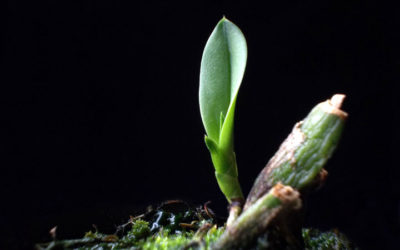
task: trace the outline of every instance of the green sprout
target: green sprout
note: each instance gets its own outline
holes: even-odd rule
[[[192,208],[182,201],[167,201],[156,209],[150,209],[145,213],[132,218],[126,223],[120,226],[115,234],[108,235],[97,232],[88,232],[82,239],[68,240],[54,240],[50,243],[38,244],[37,249],[195,249],[210,249],[215,250],[238,249],[354,249],[346,238],[335,230],[323,233],[313,229],[301,229],[303,210],[299,210],[303,205],[308,193],[323,185],[328,173],[324,167],[337,146],[348,114],[341,109],[345,94],[336,94],[329,99],[316,105],[304,119],[296,124],[273,156],[261,171],[245,201],[239,183],[233,136],[235,104],[245,69],[247,57],[247,48],[245,39],[239,28],[224,17],[214,29],[205,47],[201,63],[199,96],[201,116],[206,131],[205,142],[210,152],[215,171],[216,178],[220,188],[229,202],[229,216],[224,226],[220,226],[219,220],[207,207],[207,203],[199,208]],[[123,230],[128,226],[131,230]]]
[[[205,142],[207,147],[210,152],[215,171],[216,178],[219,186],[229,202],[233,200],[243,200],[243,196],[238,179],[238,175],[233,136],[235,106],[238,93],[245,69],[247,57],[247,46],[244,36],[238,27],[224,17],[216,26],[208,40],[204,50],[201,63],[199,97],[201,116],[206,131]]]

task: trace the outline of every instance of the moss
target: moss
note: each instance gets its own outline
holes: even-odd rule
[[[141,220],[136,220],[138,221],[135,221],[132,227],[132,228],[128,234],[128,236],[130,235],[136,239],[140,239],[146,237],[150,234],[149,222]]]
[[[53,242],[41,249],[77,249],[82,250],[93,249],[136,249],[151,250],[158,249],[162,250],[173,249],[180,249],[191,246],[194,248],[201,246],[207,249],[215,242],[224,231],[224,227],[218,227],[215,225],[208,230],[201,238],[193,230],[173,233],[167,229],[163,229],[155,234],[150,234],[149,222],[138,220],[134,224],[129,232],[120,239],[114,235],[106,235],[96,232],[88,232],[82,239]],[[302,233],[305,245],[305,249],[321,250],[336,249],[340,250],[351,249],[356,249],[350,241],[341,233],[334,230],[322,232],[316,229],[303,229]],[[271,245],[259,240],[258,246],[253,249],[266,249],[271,247]]]
[[[325,232],[321,232],[316,229],[303,229],[302,234],[304,241],[305,245],[305,249],[312,249],[325,250],[338,249],[342,250],[349,249],[356,249],[356,247],[349,241],[345,235],[341,233],[336,230],[332,230]]]
[[[212,215],[210,210],[201,208],[193,209],[186,207],[182,209],[176,209],[176,203],[171,210],[171,204],[165,205],[165,204],[138,217],[141,219],[133,218],[127,223],[121,226],[119,231],[114,234],[104,234],[97,231],[91,231],[86,233],[83,238],[70,240],[56,240],[49,243],[39,244],[35,248],[40,249],[114,249],[142,249],[146,250],[159,249],[195,249],[199,247],[207,250],[221,235],[225,229],[223,225],[217,222],[216,218]],[[306,249],[355,249],[344,235],[334,230],[326,232],[321,232],[315,229],[303,229],[302,233]],[[264,236],[258,239],[255,249],[272,249],[280,248],[280,246],[274,245],[269,238]]]
[[[139,220],[135,222],[130,231],[124,236],[121,239],[114,235],[106,235],[96,232],[88,232],[82,239],[51,242],[47,246],[39,249],[77,249],[81,250],[96,249],[138,249],[149,250],[158,249],[162,250],[171,249],[180,249],[187,246],[202,246],[207,247],[217,240],[223,232],[225,228],[214,226],[201,237],[199,237],[193,230],[173,233],[168,229],[161,229],[158,233],[151,235],[148,222]]]

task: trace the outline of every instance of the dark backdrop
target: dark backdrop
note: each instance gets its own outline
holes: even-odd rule
[[[79,237],[95,223],[100,229],[111,230],[143,207],[169,199],[180,198],[196,204],[212,201],[210,206],[223,216],[226,212],[226,203],[216,184],[210,158],[203,141],[204,133],[198,107],[198,77],[202,51],[210,32],[224,14],[240,27],[247,38],[249,55],[246,72],[237,103],[235,139],[240,178],[245,194],[249,191],[256,176],[297,121],[301,120],[315,104],[328,98],[335,93],[347,93],[344,108],[350,115],[340,146],[327,167],[330,174],[325,187],[310,197],[306,219],[307,225],[323,229],[338,228],[364,249],[390,249],[398,235],[400,207],[398,181],[399,175],[398,160],[394,161],[397,97],[393,87],[398,66],[395,48],[399,42],[394,7],[363,1],[278,1],[261,5],[225,2],[206,3],[201,1],[182,4],[151,0],[126,3],[118,1],[87,1],[76,4],[50,1],[46,3],[8,3],[3,34],[0,104],[1,114],[0,148],[1,152],[1,241],[14,247],[28,247],[31,242],[49,241],[48,230],[57,224],[59,235],[66,237]]]

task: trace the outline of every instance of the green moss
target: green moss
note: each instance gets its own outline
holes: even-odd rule
[[[97,231],[91,231],[86,233],[83,238],[79,239],[65,240],[57,240],[47,243],[37,245],[36,249],[78,249],[82,250],[93,249],[141,249],[145,250],[162,249],[197,249],[197,248],[208,249],[221,235],[225,229],[222,225],[217,223],[216,219],[213,217],[202,208],[193,209],[186,207],[177,210],[175,203],[172,210],[170,205],[163,205],[156,209],[141,216],[140,219],[132,219],[127,223],[121,226],[122,229],[113,234],[104,234]],[[321,232],[315,229],[303,229],[303,234],[304,244],[306,249],[355,249],[344,235],[336,231]],[[275,249],[280,247],[275,245],[268,237],[259,237],[257,245],[254,249]]]
[[[225,228],[221,227],[214,226],[204,235],[201,237],[197,236],[194,231],[186,231],[174,234],[169,232],[168,230],[163,230],[154,236],[148,237],[145,241],[141,241],[140,249],[148,250],[159,249],[163,250],[172,249],[179,249],[189,245],[194,247],[199,246],[209,247],[212,243],[216,241],[223,232]]]
[[[121,225],[116,233],[107,235],[96,231],[91,231],[86,233],[83,238],[70,240],[57,240],[47,243],[36,245],[37,249],[137,249],[176,249],[184,247],[188,245],[197,245],[208,246],[218,238],[222,233],[225,228],[217,226],[217,222],[210,210],[206,210],[202,207],[195,208],[189,207],[186,203],[179,201],[170,201],[160,205],[157,209],[153,209],[137,217],[141,219],[131,218],[128,223]]]
[[[135,239],[140,239],[145,237],[149,235],[150,233],[149,222],[141,220],[136,220],[138,221],[135,221],[132,227],[132,228],[128,234],[128,235],[132,235]]]
[[[302,234],[304,241],[305,245],[305,249],[322,250],[341,249],[339,250],[352,249],[356,249],[352,243],[348,240],[346,236],[336,230],[332,230],[325,232],[321,232],[316,229],[303,229]]]
[[[155,234],[150,234],[150,230],[149,223],[142,220],[138,220],[134,224],[129,232],[120,239],[114,235],[107,235],[96,232],[88,232],[82,239],[51,242],[45,247],[38,249],[77,249],[81,250],[96,249],[136,249],[151,250],[158,249],[162,250],[173,249],[181,249],[190,245],[194,249],[201,246],[207,249],[217,240],[224,231],[224,227],[212,226],[201,238],[193,230],[172,233],[169,229],[163,229]],[[322,232],[316,229],[303,229],[302,233],[306,250],[328,250],[335,249],[339,250],[352,249],[356,249],[352,243],[341,233],[334,230]],[[267,249],[272,246],[268,242],[258,241],[258,245],[253,249]]]
[[[190,243],[192,236],[193,238],[193,233],[187,232],[179,234],[170,234],[167,232],[161,232],[154,237],[150,237],[145,241],[142,242],[141,248],[144,249],[176,249],[185,246],[185,245]]]
[[[215,226],[210,229],[203,237],[198,237],[194,231],[185,231],[177,233],[171,233],[171,231],[167,229],[163,229],[154,235],[150,235],[149,223],[145,221],[137,221],[132,227],[132,229],[123,237],[119,239],[115,237],[108,236],[95,232],[90,232],[86,233],[84,238],[80,240],[73,240],[59,241],[57,245],[51,243],[44,249],[78,249],[82,250],[93,249],[138,249],[149,250],[158,249],[162,250],[173,249],[180,249],[186,246],[202,246],[207,247],[217,240],[219,236],[223,233],[224,228]],[[107,240],[114,240],[114,242],[104,242]]]

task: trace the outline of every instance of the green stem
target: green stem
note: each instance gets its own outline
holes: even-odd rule
[[[239,183],[237,169],[236,156],[233,150],[233,142],[230,146],[222,147],[216,143],[210,138],[206,136],[205,141],[206,145],[210,152],[213,164],[215,167],[215,175],[219,186],[221,190],[227,199],[230,204],[234,200],[245,200]]]
[[[327,174],[323,167],[331,156],[337,145],[341,135],[347,115],[348,114],[340,109],[342,103],[345,96],[337,94],[330,99],[315,106],[303,121],[296,124],[292,132],[282,144],[278,150],[258,176],[244,206],[244,210],[248,209],[273,186],[280,181],[283,185],[288,185],[302,192],[316,184],[314,182]]]

